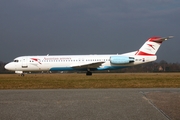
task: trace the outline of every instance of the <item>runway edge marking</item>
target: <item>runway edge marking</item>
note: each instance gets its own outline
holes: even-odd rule
[[[139,93],[143,95],[143,97],[142,98],[146,100],[146,102],[147,100],[150,105],[151,105],[157,110],[164,116],[169,120],[171,120],[171,119],[168,115],[163,112],[164,111],[160,109],[154,104],[153,103],[150,99],[147,98],[146,93],[150,93],[148,92],[139,91],[141,92]]]

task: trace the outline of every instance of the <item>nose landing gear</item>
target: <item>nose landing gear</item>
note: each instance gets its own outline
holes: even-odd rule
[[[19,75],[24,77],[24,73],[21,74]]]

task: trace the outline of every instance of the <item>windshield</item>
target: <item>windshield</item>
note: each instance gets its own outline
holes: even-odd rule
[[[19,60],[14,60],[14,62],[19,62]]]

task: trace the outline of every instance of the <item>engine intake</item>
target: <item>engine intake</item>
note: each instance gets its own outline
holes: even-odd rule
[[[110,59],[110,63],[113,64],[126,64],[134,62],[134,58],[133,57],[121,56],[111,56]]]

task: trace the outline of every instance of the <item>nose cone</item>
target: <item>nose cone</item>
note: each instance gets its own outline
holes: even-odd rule
[[[15,67],[13,63],[9,63],[5,65],[5,69],[8,70],[15,70]]]

